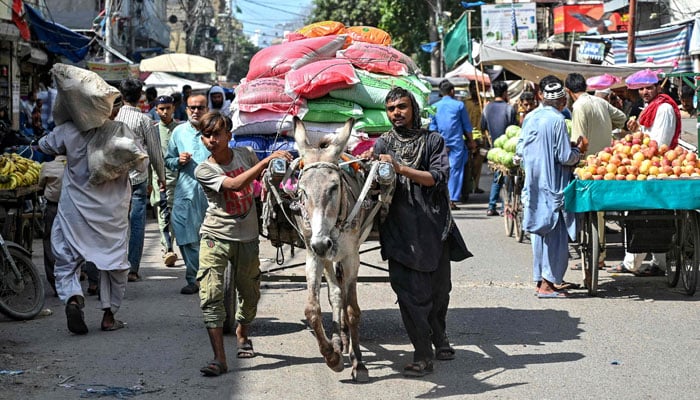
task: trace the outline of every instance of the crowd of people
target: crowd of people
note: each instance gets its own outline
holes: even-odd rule
[[[500,80],[491,85],[491,100],[479,98],[480,92],[472,82],[469,98],[463,100],[468,118],[458,128],[442,129],[464,115],[464,111],[453,103],[454,92],[441,89],[451,87],[446,81],[440,84],[441,101],[435,104],[436,110],[431,127],[453,143],[448,148],[448,153],[452,153],[454,148],[465,149],[468,156],[465,170],[456,170],[462,165],[452,160],[458,157],[450,156],[450,183],[460,179],[467,191],[462,190],[461,201],[467,201],[469,193],[476,193],[478,189],[478,177],[481,173],[480,147],[488,147],[511,125],[520,125],[522,131],[517,150],[526,177],[522,197],[524,213],[524,230],[531,233],[533,248],[533,278],[537,286],[536,293],[543,298],[567,298],[567,289],[577,286],[562,280],[568,264],[568,240],[575,238],[574,217],[563,210],[562,191],[572,178],[573,166],[587,155],[596,153],[611,145],[611,140],[627,132],[642,130],[658,143],[675,147],[681,134],[681,118],[693,118],[698,114],[694,104],[694,90],[684,84],[680,90],[668,90],[669,86],[656,78],[653,83],[638,89],[625,88],[589,90],[582,74],[571,73],[562,81],[551,75],[525,89],[516,101],[510,101],[507,84]],[[622,262],[606,269],[612,273],[632,273],[638,276],[656,276],[665,274],[665,254],[652,254],[651,263],[643,264],[646,254],[627,254]],[[502,182],[500,171],[494,171],[487,210],[487,217],[501,215],[498,205]],[[454,144],[453,136],[463,135],[464,145],[460,147]],[[599,259],[599,268],[604,270],[606,254],[603,249]],[[457,209],[454,188],[449,188],[453,209]],[[474,140],[476,130],[471,127],[478,127],[485,140]],[[605,234],[602,228],[599,233],[599,240],[604,250]],[[599,226],[604,226],[603,213],[598,213]],[[570,120],[570,136],[567,132],[566,119]],[[582,269],[579,263],[572,269]],[[477,145],[467,147],[472,141]]]
[[[277,151],[260,161],[248,148],[230,148],[231,132],[230,103],[221,87],[213,87],[208,94],[192,93],[188,86],[181,92],[163,96],[148,88],[145,110],[139,103],[144,93],[142,81],[126,78],[119,86],[120,96],[114,101],[110,119],[127,127],[138,148],[149,156],[121,177],[94,187],[88,184],[87,143],[89,137],[67,124],[42,132],[39,149],[57,159],[44,165],[41,182],[47,202],[44,248],[46,275],[56,295],[65,303],[68,329],[75,334],[89,333],[82,309],[85,303],[80,281],[83,272],[89,275],[88,295],[98,295],[104,313],[100,328],[106,332],[123,328],[125,323],[115,318],[128,284],[143,280],[139,267],[143,252],[147,201],[157,210],[163,265],[170,267],[177,261],[176,244],[186,268],[183,295],[198,294],[214,358],[199,370],[206,376],[219,376],[228,370],[223,341],[223,325],[226,317],[223,297],[224,271],[229,263],[235,266],[239,305],[236,313],[237,358],[256,356],[248,333],[260,299],[259,238],[253,184],[273,158],[292,159],[287,151]],[[563,298],[568,296],[564,275],[568,266],[568,241],[575,233],[574,216],[563,209],[562,192],[572,177],[572,168],[586,155],[608,146],[615,130],[643,130],[660,144],[674,145],[679,139],[681,112],[695,113],[687,99],[679,108],[657,82],[637,91],[644,104],[637,118],[628,118],[635,108],[612,91],[590,92],[582,75],[570,74],[565,81],[549,75],[511,102],[506,82],[493,82],[491,102],[479,98],[478,86],[471,84],[469,100],[457,99],[454,86],[447,80],[440,83],[441,98],[428,128],[422,127],[418,102],[408,90],[394,87],[386,97],[385,109],[392,126],[362,157],[392,163],[397,175],[396,191],[380,232],[381,256],[388,261],[391,286],[396,294],[404,326],[414,349],[413,361],[403,369],[404,375],[418,377],[433,371],[433,360],[450,360],[456,355],[448,339],[446,321],[451,285],[450,262],[471,257],[451,214],[470,193],[483,193],[479,186],[483,156],[479,149],[489,147],[511,124],[523,127],[517,149],[526,178],[523,192],[524,228],[532,237],[533,275],[539,298]],[[650,269],[641,269],[645,255],[627,254],[624,261],[610,271],[632,272],[646,277],[664,268],[662,255],[654,255]],[[486,216],[499,215],[500,176],[493,174]],[[567,132],[566,117],[572,120],[571,136]]]

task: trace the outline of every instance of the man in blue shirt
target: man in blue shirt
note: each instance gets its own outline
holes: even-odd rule
[[[476,145],[471,136],[472,132],[472,126],[466,109],[462,101],[454,99],[454,85],[447,80],[443,80],[439,85],[441,100],[435,103],[436,113],[431,119],[429,130],[438,132],[443,138],[448,151],[450,170],[448,185],[452,211],[460,208],[454,203],[460,201],[462,189],[464,169],[469,153],[465,145],[465,137],[468,143],[469,149],[473,149]]]
[[[492,88],[494,96],[494,100],[486,105],[483,111],[481,123],[481,131],[486,132],[490,136],[492,144],[499,137],[504,134],[507,127],[511,125],[517,125],[516,110],[509,104],[508,89],[508,85],[503,81],[498,81],[493,83]],[[500,214],[496,209],[502,185],[501,172],[495,171],[490,193],[487,216],[495,216]]]

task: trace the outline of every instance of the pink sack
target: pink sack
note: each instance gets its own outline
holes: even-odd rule
[[[324,59],[333,58],[336,52],[344,46],[347,36],[343,35],[330,35],[293,41],[271,46],[261,50],[253,56],[250,62],[247,77],[248,80],[252,80],[265,77],[280,77],[292,69],[296,69],[311,62]]]
[[[403,76],[415,73],[418,68],[411,58],[399,51],[391,47],[375,44],[360,42],[355,42],[346,49],[338,52],[337,57],[347,59],[356,67],[367,71],[392,75],[397,76]]]
[[[347,60],[335,59],[317,61],[287,73],[285,79],[285,89],[288,94],[294,94],[309,99],[314,99],[324,96],[333,90],[344,89],[360,82],[351,63]]]
[[[262,78],[243,82],[235,89],[236,95],[233,106],[244,112],[254,112],[260,110],[267,110],[282,113],[287,113],[295,116],[304,105],[304,100],[300,98],[294,98],[285,93],[285,80],[281,78]]]
[[[652,85],[656,84],[659,80],[658,75],[663,73],[663,70],[659,69],[654,71],[647,69],[645,70],[639,71],[629,76],[625,81],[626,84],[629,89],[638,89]]]
[[[587,79],[586,82],[588,90],[603,90],[607,89],[621,81],[621,78],[606,73],[602,75],[592,77]]]

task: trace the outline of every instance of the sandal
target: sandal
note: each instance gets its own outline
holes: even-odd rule
[[[433,372],[433,365],[431,361],[420,361],[414,362],[409,364],[405,366],[403,371],[403,375],[407,377],[422,377]]]
[[[70,303],[66,305],[65,311],[67,319],[67,326],[69,331],[77,335],[83,335],[88,333],[88,328],[84,320],[84,314],[82,310],[78,304],[74,303]]]
[[[634,272],[626,268],[623,263],[621,263],[616,266],[611,267],[606,269],[606,272],[611,273],[634,273]]]
[[[255,353],[252,345],[252,341],[248,339],[244,342],[238,344],[237,354],[237,358],[251,358],[255,357]]]
[[[568,290],[579,289],[580,285],[575,283],[563,281],[560,285],[555,284],[553,285],[555,290],[558,291]]]
[[[437,349],[436,348],[435,358],[438,360],[453,360],[455,357],[455,350],[450,346],[446,346],[448,347],[444,347]]]
[[[201,368],[200,371],[204,376],[213,377],[219,376],[222,374],[227,372],[227,366],[225,366],[217,360],[211,360],[206,366]]]
[[[101,326],[101,330],[104,331],[113,331],[121,329],[126,327],[128,325],[122,321],[118,320],[115,319],[112,325],[110,326]]]

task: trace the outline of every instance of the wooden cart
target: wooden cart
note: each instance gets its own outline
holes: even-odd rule
[[[38,200],[40,189],[39,185],[31,185],[9,190],[0,190],[0,222],[2,230],[2,236],[7,240],[17,243],[31,253],[32,251],[32,242],[34,238],[34,223],[41,216]],[[31,205],[30,210],[26,209]]]
[[[596,295],[598,288],[598,259],[601,251],[598,235],[603,226],[598,226],[597,212],[605,211],[604,220],[617,220],[623,228],[625,250],[634,253],[666,253],[666,276],[669,287],[675,287],[680,279],[687,295],[693,295],[696,291],[700,258],[700,180],[695,179],[681,180],[615,181],[584,181],[576,179],[564,190],[566,211],[578,213],[579,233],[578,241],[581,247],[584,282],[590,295]]]

